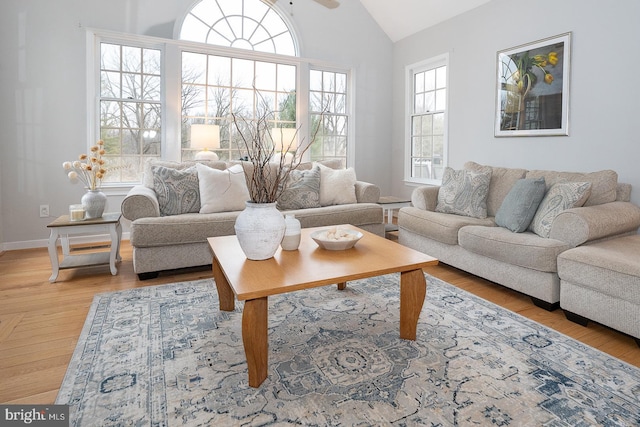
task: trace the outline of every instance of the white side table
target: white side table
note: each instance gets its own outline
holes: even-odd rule
[[[378,204],[382,205],[383,212],[387,219],[387,223],[385,225],[385,231],[388,232],[393,231],[397,231],[398,227],[393,224],[393,213],[394,209],[398,209],[403,207],[410,206],[411,200],[407,198],[404,198],[392,196],[384,196],[379,198]]]
[[[122,231],[120,221],[121,213],[106,213],[100,218],[77,221],[70,221],[69,215],[62,215],[46,226],[50,229],[50,236],[48,246],[48,250],[52,266],[52,274],[49,280],[53,284],[56,280],[60,269],[76,268],[99,265],[109,265],[111,274],[117,275],[116,262],[122,261],[119,253]],[[104,252],[84,253],[80,255],[70,255],[69,236],[84,234],[102,234],[107,232],[111,237],[110,252]],[[57,242],[59,238],[61,242],[63,260],[58,260]]]

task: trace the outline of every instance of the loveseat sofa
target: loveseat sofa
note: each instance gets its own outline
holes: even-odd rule
[[[176,163],[156,160],[146,163],[142,185],[133,186],[124,199],[121,206],[123,217],[130,221],[130,241],[133,248],[133,260],[134,270],[141,280],[156,277],[160,271],[208,265],[213,261],[206,238],[234,234],[235,219],[244,207],[244,202],[249,199],[226,189],[217,191],[217,184],[205,182],[197,177],[197,172],[224,177],[223,173],[238,167],[238,162],[192,162]],[[377,204],[381,192],[376,185],[356,180],[353,169],[340,169],[335,162],[325,162],[319,165],[308,163],[302,164],[296,169],[308,179],[311,175],[318,176],[318,169],[322,168],[321,176],[325,178],[329,174],[332,180],[319,187],[319,181],[300,181],[306,192],[311,188],[312,197],[296,197],[294,186],[287,193],[287,201],[277,205],[282,212],[294,214],[303,227],[331,226],[348,223],[384,237],[385,230],[382,206]]]
[[[549,310],[558,308],[560,299],[560,282],[557,265],[558,255],[571,248],[621,236],[637,234],[640,223],[640,207],[630,203],[631,185],[617,182],[617,172],[607,170],[590,173],[578,173],[496,167],[467,162],[461,171],[446,170],[442,186],[420,186],[412,192],[412,206],[400,209],[398,217],[399,243],[438,258],[442,262],[530,296],[535,304]],[[538,191],[521,191],[527,185],[530,190],[537,186]]]

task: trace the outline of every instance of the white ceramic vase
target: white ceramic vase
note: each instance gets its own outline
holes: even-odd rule
[[[82,196],[81,201],[83,207],[85,211],[85,219],[90,219],[101,218],[104,212],[107,200],[107,196],[99,190],[87,190],[87,192]]]
[[[285,217],[285,229],[284,236],[281,243],[282,250],[292,251],[298,249],[301,239],[301,224],[299,220],[295,218],[295,215],[291,214],[287,214]]]
[[[264,260],[273,257],[281,242],[285,231],[285,221],[281,212],[277,210],[276,203],[260,203],[246,202],[246,207],[238,216],[235,223],[235,231],[241,248],[249,260]]]

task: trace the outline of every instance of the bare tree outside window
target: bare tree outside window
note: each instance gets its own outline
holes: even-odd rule
[[[232,114],[245,120],[247,124],[260,117],[272,116],[271,127],[296,127],[295,97],[296,67],[292,65],[189,52],[183,52],[183,92],[183,97],[182,134],[182,160],[192,159],[196,151],[190,147],[190,129],[192,124],[211,124],[218,125],[220,129],[220,147],[214,150],[221,160],[236,160],[245,156],[244,147],[231,118]]]
[[[104,182],[135,182],[140,180],[143,165],[148,157],[161,157],[161,54],[160,50],[107,43],[101,43],[100,91],[100,137],[105,142],[105,158],[109,171]]]
[[[319,129],[315,142],[311,148],[311,160],[339,159],[345,167],[347,163],[348,121],[347,106],[347,74],[320,70],[311,70],[310,89],[310,102],[311,124],[313,129]]]

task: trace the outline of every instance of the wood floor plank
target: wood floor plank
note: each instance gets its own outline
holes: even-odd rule
[[[101,267],[60,271],[57,283],[51,284],[48,280],[52,270],[46,248],[4,252],[0,256],[0,404],[52,404],[55,399],[83,326],[94,295],[101,293],[213,277],[210,268],[189,269],[161,274],[158,278],[141,282],[133,272],[131,245],[125,240],[121,247],[122,262],[118,266],[118,275],[112,276],[107,268]],[[425,268],[425,272],[485,299],[522,315],[640,368],[640,351],[633,338],[593,322],[583,327],[567,320],[561,310],[549,312],[533,305],[527,296],[446,265]]]

